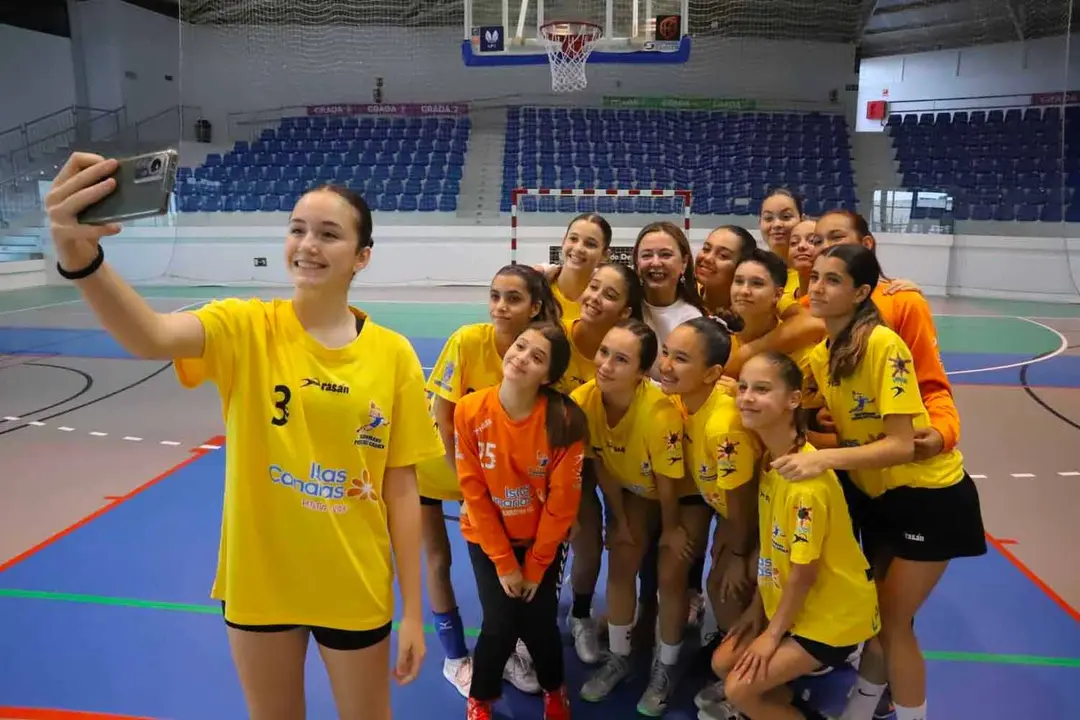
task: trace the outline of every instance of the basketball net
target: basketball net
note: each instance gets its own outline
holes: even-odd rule
[[[543,24],[540,30],[546,48],[552,75],[552,91],[558,93],[573,92],[585,89],[587,85],[586,62],[594,47],[603,35],[603,30],[599,25],[582,21],[555,21]]]

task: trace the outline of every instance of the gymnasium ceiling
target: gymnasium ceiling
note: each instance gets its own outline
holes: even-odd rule
[[[717,35],[779,39],[808,39],[859,44],[862,57],[868,57],[1032,39],[1063,34],[1074,26],[1070,13],[1071,0],[690,0],[690,32],[696,36]],[[309,22],[320,14],[311,7],[333,7],[338,14],[353,15],[357,22],[417,26],[461,26],[464,0],[263,0],[166,0],[179,3],[184,20],[195,23],[219,23],[250,22],[254,6],[263,22]],[[473,0],[479,2],[501,4],[501,0]],[[127,0],[140,5],[148,0]],[[510,2],[513,11],[519,3]]]

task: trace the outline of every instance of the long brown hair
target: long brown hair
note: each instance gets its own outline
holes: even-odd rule
[[[829,210],[822,214],[819,220],[832,215],[838,215],[847,218],[849,225],[858,235],[861,243],[863,238],[870,237],[872,242],[868,249],[873,253],[876,259],[876,250],[877,242],[872,233],[868,222],[864,216],[856,212],[846,208],[836,208]],[[892,279],[885,275],[879,263],[879,269],[880,277],[888,282]]]
[[[577,215],[570,221],[564,234],[563,242],[576,222],[583,221],[595,225],[601,230],[604,251],[607,252],[610,248],[612,237],[612,229],[610,223],[600,214],[593,212],[588,212]],[[563,267],[560,263],[555,269],[551,277],[551,281],[555,282],[560,276]]]
[[[529,319],[533,321],[558,324],[562,316],[562,307],[555,299],[551,287],[543,273],[530,266],[521,264],[504,265],[494,276],[497,277],[506,275],[518,277],[525,285],[531,303],[538,303],[540,307],[536,315]]]
[[[559,324],[548,322],[538,322],[527,325],[526,330],[534,330],[543,336],[549,343],[551,348],[547,384],[541,386],[540,391],[547,399],[548,404],[545,422],[546,435],[549,447],[553,449],[568,447],[576,442],[584,440],[587,435],[587,419],[580,407],[568,396],[558,391],[553,387],[562,377],[568,368],[571,356],[571,345],[567,335]]]
[[[841,244],[823,250],[818,257],[833,257],[842,260],[855,288],[869,286],[869,293],[856,309],[850,321],[829,344],[829,367],[830,383],[836,385],[843,379],[854,374],[865,353],[871,332],[884,322],[871,296],[882,274],[875,254],[863,245]]]
[[[640,275],[638,264],[638,250],[643,239],[648,235],[655,232],[663,233],[674,239],[682,257],[686,262],[685,270],[680,278],[676,289],[678,298],[698,309],[703,314],[707,314],[699,294],[695,275],[694,258],[689,242],[683,230],[673,223],[665,221],[651,223],[642,228],[637,237],[633,249],[633,260],[635,272]]]
[[[802,391],[804,380],[803,373],[796,362],[788,355],[775,351],[767,351],[757,356],[772,365],[776,370],[782,383],[789,392]],[[795,450],[800,448],[807,442],[808,422],[808,412],[801,406],[794,410],[792,421],[796,433]]]

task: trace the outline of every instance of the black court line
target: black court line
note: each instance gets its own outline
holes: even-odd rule
[[[1040,397],[1028,383],[1027,378],[1027,372],[1030,365],[1025,365],[1020,370],[1019,379],[1024,392],[1037,404],[1057,419],[1077,430],[1080,430],[1080,424],[1066,416],[1050,405],[1047,401]],[[1080,345],[1071,345],[1066,347],[1066,350],[1070,350],[1080,348]]]
[[[21,418],[48,411],[54,408],[72,401],[80,397],[90,390],[94,384],[94,380],[93,376],[82,370],[64,365],[58,365],[44,362],[28,361],[19,366],[40,367],[62,370],[76,374],[82,377],[84,381],[83,387],[78,391],[70,396],[52,404],[32,410],[14,414]]]

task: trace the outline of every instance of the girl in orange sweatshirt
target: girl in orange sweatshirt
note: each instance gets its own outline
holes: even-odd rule
[[[460,524],[473,566],[483,615],[481,630],[474,650],[473,675],[467,707],[467,720],[490,720],[493,702],[501,696],[503,669],[519,637],[531,654],[544,697],[544,720],[570,720],[565,684],[561,638],[557,623],[558,601],[569,532],[578,512],[581,495],[581,471],[587,424],[583,412],[566,396],[552,389],[566,370],[572,351],[563,329],[553,324],[532,324],[514,342],[503,357],[503,379],[498,385],[462,397],[454,413],[457,473],[464,500]]]

